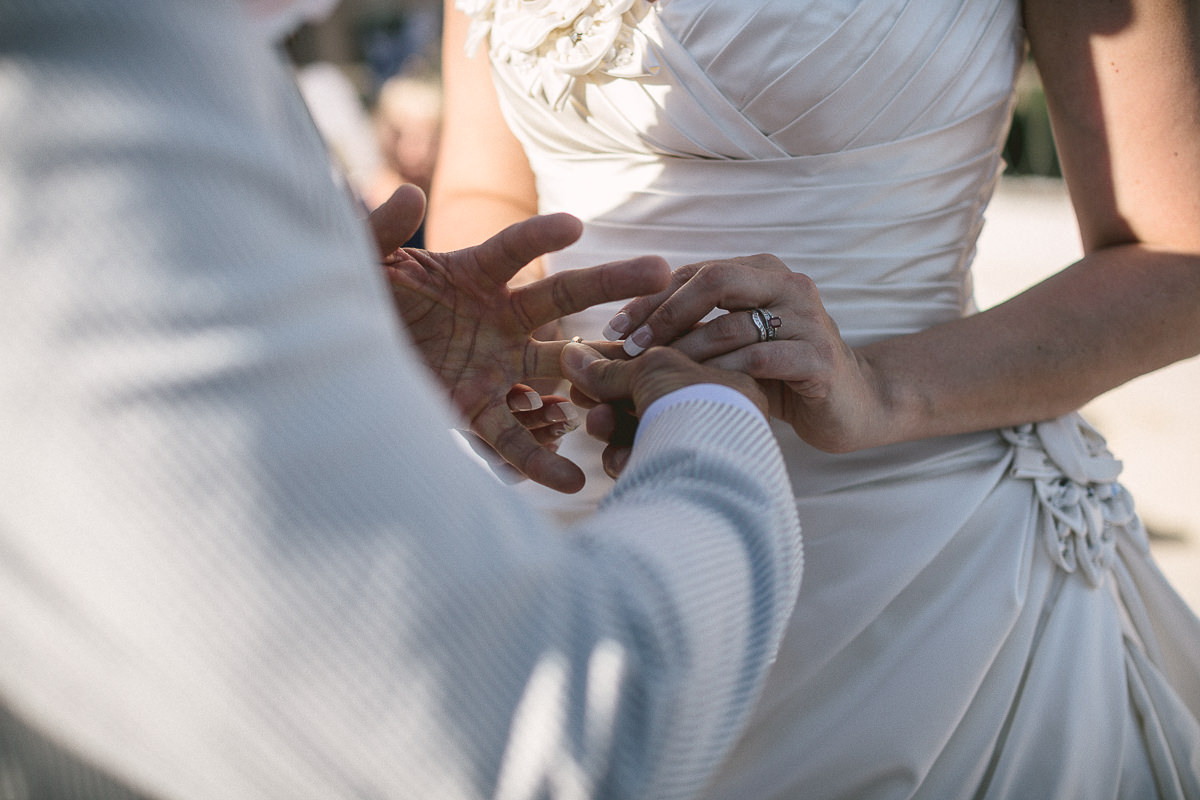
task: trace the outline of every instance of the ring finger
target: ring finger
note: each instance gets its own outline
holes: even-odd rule
[[[647,308],[638,301],[628,304],[608,327],[623,327],[630,331],[623,347],[629,355],[636,355],[653,345],[670,343],[690,330],[714,309],[746,309],[775,302],[786,295],[789,271],[754,267],[757,256],[683,268],[679,271],[689,276],[668,298],[651,300],[653,307]],[[622,315],[619,325],[613,326]]]
[[[766,308],[753,308],[744,310],[733,311],[715,318],[689,332],[671,345],[695,360],[702,362],[720,355],[752,345],[788,338],[783,317]]]

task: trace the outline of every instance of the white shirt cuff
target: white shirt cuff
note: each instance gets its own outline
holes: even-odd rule
[[[643,430],[647,428],[654,418],[670,407],[687,401],[698,400],[708,401],[741,408],[752,413],[766,424],[766,421],[756,405],[742,393],[727,386],[716,384],[702,383],[687,386],[664,395],[652,403],[641,416],[634,442]]]

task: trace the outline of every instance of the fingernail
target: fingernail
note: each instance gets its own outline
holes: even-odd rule
[[[579,426],[581,419],[581,415],[577,408],[572,404],[566,403],[558,403],[548,408],[546,414],[548,420],[565,423],[565,432],[573,430]]]
[[[651,331],[648,326],[643,325],[634,332],[623,344],[623,348],[626,353],[631,356],[636,356],[643,352],[651,343],[653,336]]]
[[[543,404],[540,395],[531,391],[519,395],[512,398],[509,404],[510,409],[516,411],[529,411],[541,408]]]
[[[574,370],[583,370],[592,363],[603,358],[588,346],[581,344],[570,342],[563,348],[562,361],[565,366]]]
[[[631,453],[631,448],[621,448],[611,447],[606,449],[602,458],[602,464],[605,472],[614,479],[619,478],[628,463]]]
[[[607,323],[602,333],[603,337],[609,341],[615,341],[621,339],[624,333],[627,331],[631,321],[628,315],[624,312],[619,312]]]

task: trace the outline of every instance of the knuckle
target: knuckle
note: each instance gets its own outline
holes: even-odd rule
[[[736,268],[732,265],[724,262],[705,263],[693,278],[693,282],[703,291],[708,292],[719,289],[727,283]]]
[[[824,372],[831,372],[837,355],[835,343],[827,338],[817,342],[813,342],[811,346],[813,350],[816,363],[819,364]]]
[[[526,345],[521,351],[520,355],[522,374],[522,378],[539,375],[541,371],[540,356],[541,352],[541,348]]]
[[[655,347],[648,350],[637,359],[639,373],[667,369],[677,366],[682,360],[686,360],[685,356],[672,348],[662,347]]]
[[[802,298],[806,299],[819,298],[819,293],[815,281],[807,274],[795,272],[791,272],[787,279],[791,285],[791,289],[799,294]]]
[[[687,265],[674,270],[672,273],[672,278],[671,282],[673,287],[677,288],[693,279],[698,272],[703,269],[704,263]]]
[[[528,433],[524,427],[516,425],[506,427],[497,434],[495,438],[495,446],[498,451],[506,454],[510,454],[518,452],[523,444]]]
[[[651,316],[652,321],[651,329],[656,332],[676,331],[681,315],[677,305],[669,300],[658,307]]]
[[[764,374],[770,372],[772,367],[775,362],[774,355],[774,348],[766,347],[752,347],[747,349],[746,354],[746,362],[748,370],[754,374]]]
[[[577,308],[577,299],[572,280],[565,278],[555,282],[552,287],[552,302],[556,308],[569,313],[571,310]]]
[[[712,320],[705,325],[713,344],[725,347],[729,345],[746,343],[746,322],[742,318],[745,314],[729,313]]]
[[[762,269],[779,271],[788,269],[785,263],[777,256],[770,253],[758,253],[747,258],[747,263],[757,268]]]

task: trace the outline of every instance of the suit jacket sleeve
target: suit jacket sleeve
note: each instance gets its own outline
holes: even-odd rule
[[[795,598],[800,560],[797,520],[777,450],[761,418],[719,403],[692,400],[665,410],[644,433],[626,475],[594,519],[560,531],[467,461],[450,442],[447,402],[398,331],[361,221],[330,178],[328,163],[279,60],[247,33],[237,6],[215,0],[8,0],[0,35],[0,552],[0,700],[31,728],[137,790],[159,797],[680,797],[696,792],[732,742],[752,705]]]

